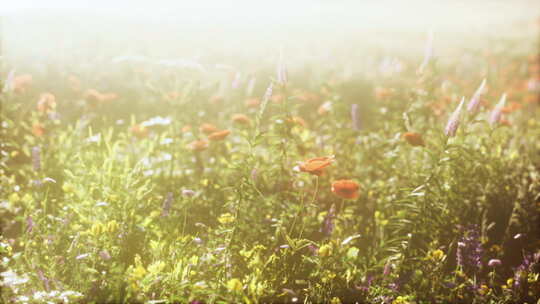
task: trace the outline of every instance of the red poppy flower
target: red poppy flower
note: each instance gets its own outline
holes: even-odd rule
[[[250,120],[246,115],[242,114],[234,114],[232,117],[232,121],[236,123],[246,125],[250,124]]]
[[[192,150],[197,152],[202,151],[208,148],[208,141],[204,140],[195,140],[188,145],[188,148]]]
[[[315,175],[319,176],[323,175],[324,171],[323,169],[331,165],[334,160],[334,156],[329,156],[327,157],[319,157],[310,159],[304,162],[299,165],[300,171],[309,173]]]
[[[222,140],[228,136],[231,132],[228,130],[222,130],[224,131],[219,131],[212,133],[209,136],[208,134],[208,139],[212,140],[213,141],[217,141]]]
[[[211,124],[207,123],[203,123],[200,127],[199,130],[204,133],[208,135],[209,134],[216,132],[220,131],[219,130],[217,127]]]
[[[407,132],[403,134],[403,137],[410,145],[415,146],[424,146],[424,142],[421,134],[413,132]]]
[[[56,99],[54,95],[50,93],[46,92],[46,93],[41,94],[39,101],[38,99],[37,108],[38,112],[42,114],[48,113],[52,111],[56,108]]]
[[[46,131],[43,125],[39,123],[34,123],[32,127],[32,132],[35,136],[40,137],[44,135]]]
[[[350,180],[338,180],[333,182],[331,187],[331,191],[338,196],[347,199],[355,199],[359,197],[359,184],[354,181]]]
[[[140,139],[144,138],[148,136],[148,129],[139,125],[133,125],[130,129],[131,133]]]

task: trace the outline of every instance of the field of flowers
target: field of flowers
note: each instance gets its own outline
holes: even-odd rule
[[[6,303],[239,303],[536,303],[540,295],[540,66],[537,37],[476,40],[475,46],[453,44],[457,56],[440,61],[431,43],[438,35],[431,33],[418,42],[425,46],[425,54],[371,53],[359,71],[346,66],[291,68],[286,51],[276,50],[275,60],[239,69],[232,63],[156,59],[143,56],[126,56],[62,65],[54,61],[35,68],[3,62],[1,74],[0,242],[1,300]]]

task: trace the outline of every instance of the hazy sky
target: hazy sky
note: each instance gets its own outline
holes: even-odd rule
[[[139,15],[149,16],[172,15],[180,17],[178,22],[192,22],[198,19],[213,19],[217,21],[241,21],[247,17],[250,21],[258,23],[270,22],[317,22],[317,17],[324,16],[323,22],[353,21],[366,27],[387,26],[402,26],[407,27],[424,26],[447,27],[451,25],[457,26],[465,24],[481,24],[494,21],[494,18],[501,22],[523,16],[537,15],[540,10],[540,1],[528,0],[479,0],[475,1],[451,0],[446,1],[426,0],[393,1],[385,0],[275,0],[269,1],[247,0],[90,0],[83,1],[78,0],[1,0],[0,13],[9,15],[18,12],[67,13],[80,12],[134,16]]]
[[[446,1],[424,0],[393,1],[387,0],[210,0],[48,0],[0,0],[0,15],[6,16],[2,21],[3,41],[6,55],[17,55],[41,56],[58,53],[58,49],[91,49],[99,43],[122,53],[127,45],[137,50],[144,49],[135,43],[153,48],[180,45],[193,54],[203,53],[212,49],[247,51],[248,47],[273,50],[278,45],[292,46],[297,45],[318,45],[322,53],[339,43],[358,42],[377,44],[379,38],[400,46],[419,48],[412,51],[421,53],[422,45],[426,31],[433,30],[436,34],[436,43],[463,43],[463,33],[486,37],[483,33],[498,35],[507,28],[523,33],[534,28],[531,21],[540,17],[540,1],[530,0],[450,0]],[[416,33],[417,44],[403,43],[408,38],[404,33]],[[368,41],[359,35],[366,32],[375,33],[374,38]],[[524,26],[516,26],[516,22],[530,22]]]

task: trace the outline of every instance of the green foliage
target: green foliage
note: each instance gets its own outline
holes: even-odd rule
[[[55,106],[44,110],[34,107],[42,91],[48,90],[48,82],[34,83],[21,92],[12,89],[2,93],[0,182],[2,234],[0,246],[4,301],[39,302],[48,297],[51,301],[181,303],[200,301],[211,303],[322,302],[421,303],[505,303],[529,301],[540,294],[538,270],[540,191],[540,130],[538,100],[526,102],[532,93],[524,89],[512,91],[510,98],[519,108],[503,117],[511,123],[488,124],[489,110],[513,82],[491,70],[509,69],[513,78],[523,81],[535,76],[520,72],[515,66],[528,64],[525,53],[510,57],[502,53],[486,59],[475,53],[476,66],[489,66],[487,103],[475,115],[464,110],[456,136],[446,137],[443,127],[462,95],[470,96],[480,81],[476,74],[465,76],[454,68],[458,61],[443,65],[433,60],[422,75],[407,67],[390,79],[378,75],[348,79],[304,73],[294,77],[311,84],[303,87],[273,82],[273,96],[254,109],[243,102],[252,97],[235,88],[216,91],[216,87],[193,80],[188,71],[137,70],[136,62],[112,67],[98,82],[83,74],[79,80],[87,90],[107,81],[117,97],[105,100],[71,89],[66,79],[52,71],[45,75],[54,83]],[[480,267],[471,274],[459,262],[467,229],[479,231]],[[300,161],[335,154],[335,161],[318,177],[294,169]],[[348,178],[360,183],[359,198],[346,200],[331,192],[332,181]],[[221,140],[210,140],[207,149],[193,150],[193,141],[211,139],[198,127],[205,122],[232,133]],[[409,145],[402,134],[414,131],[422,135],[425,145]],[[362,129],[353,128],[350,105],[358,103]],[[233,113],[243,113],[251,120],[244,125],[230,120]],[[489,259],[502,259],[502,266],[495,268],[488,266]],[[264,95],[263,85],[255,94]],[[331,106],[321,110],[326,101]]]

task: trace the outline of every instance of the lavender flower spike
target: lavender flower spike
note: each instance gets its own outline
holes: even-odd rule
[[[354,130],[358,131],[361,129],[360,120],[358,113],[358,104],[352,104],[351,107],[351,112],[352,126]]]
[[[15,75],[15,69],[12,69],[7,76],[6,81],[5,79],[4,86],[2,92],[5,93],[13,90],[13,82]]]
[[[287,84],[288,80],[287,70],[285,65],[283,62],[283,49],[281,49],[280,52],[280,57],[277,69],[277,82],[284,86]]]
[[[36,146],[32,148],[32,160],[33,170],[37,172],[41,170],[41,151],[40,147]]]
[[[473,113],[475,113],[478,109],[480,102],[480,98],[483,93],[486,82],[486,79],[484,78],[481,84],[472,97],[467,106],[467,108],[468,112]]]
[[[428,31],[428,38],[424,54],[424,58],[422,63],[418,69],[417,72],[419,74],[423,74],[423,73],[429,62],[433,57],[433,39],[434,33],[433,35],[433,30]]]
[[[499,122],[501,117],[503,107],[504,107],[506,100],[506,93],[504,93],[498,103],[490,114],[489,121],[490,125],[492,125],[492,126]]]
[[[168,192],[163,204],[161,217],[166,217],[169,215],[173,200],[173,194],[172,192]]]
[[[451,115],[449,119],[445,128],[445,135],[449,137],[451,137],[455,136],[460,122],[460,116],[463,105],[465,100],[463,96],[462,98],[459,105],[456,109]]]

